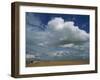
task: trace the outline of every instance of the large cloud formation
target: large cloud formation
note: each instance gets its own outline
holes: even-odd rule
[[[30,25],[26,25],[28,26],[26,29],[26,47],[27,53],[32,54],[38,57],[38,58],[42,58],[44,54],[45,57],[46,55],[45,60],[46,58],[48,59],[52,57],[58,56],[59,57],[67,55],[70,59],[74,58],[72,56],[76,57],[77,58],[81,56],[81,58],[87,58],[89,54],[89,35],[86,31],[82,30],[77,26],[75,26],[73,21],[64,21],[64,19],[60,17],[56,17],[49,21],[47,25],[46,26],[47,28],[45,30],[35,29],[36,27],[34,24],[31,28]],[[46,57],[48,56],[50,57]]]
[[[60,36],[59,39],[61,40],[65,40],[70,42],[71,41],[75,42],[76,41],[87,41],[89,38],[89,34],[85,32],[85,31],[78,28],[78,26],[74,26],[74,22],[72,21],[67,22],[69,21],[65,22],[63,22],[65,21],[61,18],[56,18],[52,19],[52,20],[48,22],[48,27],[52,32],[53,30],[53,33]]]

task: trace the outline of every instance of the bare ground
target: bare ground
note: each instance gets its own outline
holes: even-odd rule
[[[33,61],[32,63],[28,64],[26,64],[26,67],[34,67],[47,66],[54,66],[67,65],[78,65],[85,64],[89,64],[89,61],[87,60],[67,60],[65,61]]]

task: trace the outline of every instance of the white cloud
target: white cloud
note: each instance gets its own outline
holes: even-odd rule
[[[33,60],[35,57],[35,55],[30,54],[26,54],[26,58],[28,59],[32,58]]]
[[[55,51],[57,52],[53,52],[49,55],[52,56],[64,56],[64,51]]]
[[[71,42],[72,40],[72,42],[77,41],[87,41],[89,39],[89,35],[90,34],[86,33],[86,31],[79,29],[79,27],[74,25],[74,22],[72,21],[63,21],[65,20],[60,17],[56,17],[58,18],[55,18],[48,22],[48,28],[51,32],[54,36],[55,35],[56,38],[58,35],[59,38],[57,39]]]
[[[75,45],[71,43],[69,44],[60,45],[60,47],[69,47],[69,48],[74,46]]]
[[[43,43],[38,43],[37,45],[42,46],[46,45]]]
[[[51,20],[48,22],[48,28],[55,31],[55,30],[59,30],[64,28],[64,20],[61,18],[55,18]]]

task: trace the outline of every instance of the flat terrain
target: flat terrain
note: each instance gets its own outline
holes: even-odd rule
[[[31,67],[44,66],[53,66],[66,65],[78,65],[85,64],[89,64],[89,61],[87,60],[67,60],[65,61],[33,61],[32,63],[28,64],[26,64],[26,67]]]

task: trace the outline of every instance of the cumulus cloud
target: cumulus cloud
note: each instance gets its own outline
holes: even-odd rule
[[[54,35],[59,35],[59,40],[62,40],[71,42],[72,40],[72,42],[81,41],[87,41],[89,38],[89,34],[87,33],[83,30],[79,29],[79,27],[74,25],[74,22],[72,21],[63,21],[65,20],[59,17],[57,18],[55,18],[48,22],[48,28],[53,34]]]
[[[60,17],[56,17],[49,21],[47,25],[46,24],[47,29],[46,27],[45,31],[40,30],[38,31],[33,30],[26,28],[27,29],[26,32],[27,32],[26,37],[26,46],[27,48],[26,49],[28,53],[29,51],[38,53],[39,56],[39,53],[42,57],[43,54],[50,56],[52,55],[53,56],[58,56],[58,57],[67,55],[72,54],[75,54],[76,57],[76,52],[79,56],[80,53],[86,54],[84,53],[88,54],[89,52],[89,33],[88,33],[85,31],[81,29],[77,26],[76,27],[73,21],[64,21],[64,19]],[[26,56],[29,57],[31,56]],[[74,55],[70,55],[72,56]]]

